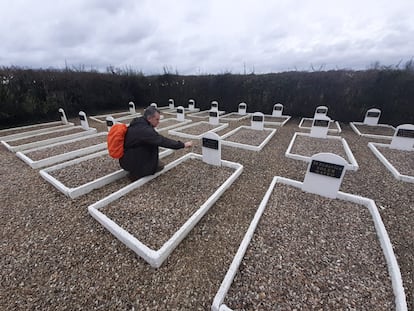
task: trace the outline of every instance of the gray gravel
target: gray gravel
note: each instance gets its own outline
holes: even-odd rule
[[[380,135],[389,136],[393,136],[395,131],[395,130],[389,127],[382,126],[378,126],[361,124],[354,124],[356,128],[360,131],[361,134]]]
[[[160,268],[154,269],[114,237],[88,214],[86,207],[129,183],[125,178],[73,200],[67,197],[41,178],[37,170],[33,170],[5,148],[0,146],[1,206],[1,246],[0,251],[1,277],[0,310],[209,310],[213,299],[248,227],[274,175],[303,181],[307,163],[286,158],[284,154],[294,132],[298,130],[299,119],[293,119],[279,129],[268,144],[259,152],[222,146],[222,158],[244,164],[243,172],[236,182],[230,187],[167,259]],[[359,171],[346,173],[341,190],[374,199],[379,209],[394,248],[401,271],[406,293],[409,310],[414,310],[413,290],[414,286],[414,197],[413,184],[397,181],[370,150],[367,145],[372,139],[357,136],[347,124],[341,124],[343,133],[360,167]],[[185,154],[189,150],[179,150],[162,160],[167,163]],[[311,219],[298,219],[298,223],[318,228],[318,222],[313,223]],[[373,268],[372,273],[382,280],[384,269]],[[329,295],[331,288],[327,285],[320,288],[322,294]],[[104,131],[106,126],[90,121],[90,125]],[[239,126],[243,122],[232,122],[226,131]],[[200,152],[200,143],[198,142],[193,152]],[[345,310],[347,304],[336,301]],[[330,305],[324,305],[319,309],[328,310]],[[353,282],[359,282],[357,272]]]

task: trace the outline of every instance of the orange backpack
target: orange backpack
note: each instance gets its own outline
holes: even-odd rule
[[[107,144],[109,155],[113,158],[117,159],[121,158],[124,154],[124,141],[127,130],[127,125],[122,123],[117,123],[119,124],[115,124],[111,127],[107,136]]]

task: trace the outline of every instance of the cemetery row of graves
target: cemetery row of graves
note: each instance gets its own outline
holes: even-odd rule
[[[220,111],[218,102],[212,101],[210,110],[202,111],[195,107],[195,100],[189,100],[188,107],[174,107],[174,101],[170,100],[169,106],[159,107],[153,103],[162,113],[162,118],[156,131],[180,138],[201,141],[201,154],[190,152],[166,165],[164,170],[133,182],[89,206],[88,213],[116,238],[154,268],[160,267],[174,250],[232,184],[236,182],[243,171],[243,164],[222,159],[222,146],[254,152],[260,152],[291,117],[283,114],[283,104],[275,104],[271,116],[260,112],[248,113],[246,103],[240,103],[237,112]],[[376,247],[385,260],[383,275],[375,276],[380,281],[391,279],[391,287],[383,290],[393,295],[387,306],[396,310],[408,310],[401,274],[391,242],[376,205],[372,199],[339,191],[342,181],[347,171],[356,171],[360,168],[346,140],[341,137],[340,123],[328,117],[328,106],[319,106],[312,117],[303,117],[285,152],[285,157],[307,163],[307,170],[303,182],[280,176],[275,176],[265,194],[212,303],[212,310],[219,311],[236,309],[241,295],[248,296],[245,285],[250,281],[247,273],[241,277],[237,273],[246,262],[259,269],[260,264],[251,258],[266,253],[266,247],[277,248],[289,247],[282,244],[260,246],[257,241],[270,241],[273,233],[275,206],[283,207],[283,194],[290,191],[296,194],[284,200],[298,200],[302,205],[306,196],[313,195],[324,201],[326,205],[336,206],[345,213],[353,213],[355,204],[365,207],[358,217],[361,221],[360,226],[369,227],[376,239],[359,241],[367,247]],[[70,200],[84,195],[127,176],[128,172],[121,170],[117,161],[109,157],[106,144],[107,132],[100,132],[89,126],[88,118],[107,126],[108,132],[115,123],[128,123],[133,119],[142,115],[136,111],[134,103],[130,101],[128,111],[87,117],[83,111],[79,113],[80,127],[68,121],[63,109],[59,109],[60,121],[0,130],[0,142],[11,152],[15,152],[17,157],[32,168],[37,169],[42,177]],[[396,127],[380,123],[381,110],[371,109],[366,112],[363,121],[349,123],[356,136],[389,140],[389,144],[369,142],[369,148],[393,176],[402,182],[414,183],[414,169],[411,162],[414,151],[414,124],[403,124]],[[174,182],[193,188],[187,201],[181,203],[174,230],[163,230],[162,223],[150,233],[135,220],[144,219],[155,212],[162,219],[162,211],[154,211],[152,206],[143,206],[137,209],[133,203],[150,193],[158,191],[165,194]],[[195,184],[183,177],[183,170],[209,172],[205,184]],[[241,120],[250,121],[250,125],[242,125],[226,132],[230,123]],[[172,155],[172,150],[160,148],[159,159]],[[378,295],[388,296],[381,292],[383,285],[378,285]],[[200,196],[200,188],[205,190]],[[270,300],[267,307],[272,308]]]

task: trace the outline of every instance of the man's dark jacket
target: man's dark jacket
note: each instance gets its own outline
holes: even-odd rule
[[[132,120],[126,133],[124,144],[124,153],[123,157],[119,159],[120,166],[125,170],[135,177],[140,178],[145,176],[154,174],[157,168],[159,159],[158,155],[159,151],[158,148],[159,146],[171,149],[179,149],[184,148],[184,142],[169,139],[160,135],[144,117],[139,117]]]

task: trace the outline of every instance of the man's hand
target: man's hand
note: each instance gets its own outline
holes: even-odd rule
[[[188,148],[193,146],[193,142],[191,141],[186,142],[184,144],[185,148]]]

